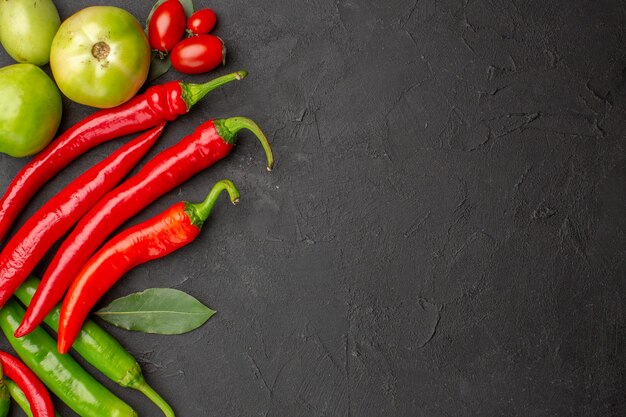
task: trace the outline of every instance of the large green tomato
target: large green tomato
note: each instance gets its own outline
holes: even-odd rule
[[[61,91],[73,101],[98,108],[110,108],[121,104],[133,97],[146,80],[150,64],[150,47],[144,30],[135,17],[123,9],[110,6],[94,6],[82,10],[73,15],[62,23],[52,43],[50,63],[53,75]]]
[[[14,64],[0,69],[0,152],[16,157],[21,157],[31,155],[43,149],[53,138],[58,128],[61,119],[62,109],[61,95],[51,78],[37,66],[30,64]]]
[[[54,3],[50,0],[1,0],[0,5],[0,38],[4,47],[11,57],[19,62],[43,65],[49,62],[51,44],[60,24],[60,18]]]

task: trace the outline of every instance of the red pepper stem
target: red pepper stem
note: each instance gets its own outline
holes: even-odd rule
[[[203,202],[194,204],[190,203],[185,203],[185,211],[189,216],[192,224],[201,229],[202,225],[210,215],[217,200],[223,191],[227,191],[229,195],[231,202],[236,205],[239,201],[240,193],[232,181],[224,179],[215,184],[208,195]]]
[[[273,167],[274,163],[273,153],[271,147],[267,138],[258,125],[250,119],[243,117],[234,117],[226,119],[218,119],[214,120],[214,125],[215,125],[219,135],[229,144],[234,145],[237,139],[237,134],[240,130],[245,129],[250,131],[257,137],[263,148],[267,158],[267,170],[271,171]]]
[[[182,97],[186,104],[188,110],[190,109],[208,93],[234,80],[241,80],[247,76],[248,72],[243,70],[219,77],[202,84],[198,84],[179,82],[182,90]]]

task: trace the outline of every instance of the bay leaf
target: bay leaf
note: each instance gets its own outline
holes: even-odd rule
[[[128,330],[167,335],[187,333],[203,325],[215,312],[190,295],[182,291],[169,288],[153,288],[116,299],[95,313],[100,318],[118,327]]]

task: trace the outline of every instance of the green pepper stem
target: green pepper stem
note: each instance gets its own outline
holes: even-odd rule
[[[258,125],[250,119],[243,117],[234,117],[226,119],[219,119],[213,120],[219,135],[229,144],[234,145],[237,139],[237,134],[240,130],[245,129],[250,131],[257,137],[263,148],[267,158],[267,170],[271,171],[273,167],[274,163],[273,153],[271,147],[267,138]]]
[[[227,191],[231,201],[235,206],[239,201],[240,195],[238,190],[232,181],[224,179],[216,183],[211,190],[203,202],[194,204],[190,203],[185,203],[185,210],[191,219],[191,223],[200,228],[202,225],[210,215],[217,200],[223,191]]]
[[[137,383],[130,385],[130,387],[139,391],[142,393],[156,405],[160,408],[166,417],[175,417],[175,413],[169,404],[142,378],[141,380],[137,381]]]
[[[187,109],[189,110],[208,93],[234,80],[241,80],[247,76],[248,72],[243,70],[219,77],[202,84],[197,84],[180,82],[182,93],[182,97],[187,105]]]

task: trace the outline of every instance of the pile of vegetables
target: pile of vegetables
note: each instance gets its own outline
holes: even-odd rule
[[[112,232],[159,197],[231,154],[241,129],[250,131],[260,142],[270,171],[274,163],[271,146],[258,124],[245,117],[207,120],[176,144],[153,157],[131,177],[125,178],[155,145],[167,124],[186,114],[211,91],[247,76],[246,71],[238,71],[198,84],[176,81],[148,87],[140,96],[138,90],[172,67],[183,74],[204,73],[224,64],[226,49],[220,37],[210,34],[218,20],[211,8],[194,12],[190,0],[158,0],[147,18],[145,30],[131,13],[117,7],[99,6],[84,8],[62,22],[52,0],[3,0],[0,4],[0,43],[17,63],[0,69],[0,151],[14,157],[35,156],[22,167],[0,199],[0,307],[0,329],[18,356],[0,351],[0,417],[7,415],[11,398],[29,415],[39,417],[55,415],[49,390],[82,417],[137,416],[132,408],[96,380],[67,353],[72,347],[82,358],[118,385],[139,390],[158,406],[167,417],[174,416],[173,408],[145,382],[138,362],[108,333],[88,317],[102,296],[132,268],[175,251],[195,240],[221,194],[226,193],[233,204],[239,203],[239,190],[229,179],[216,182],[202,203],[180,202],[152,218],[111,237]],[[164,334],[180,334],[201,326],[215,313],[190,295],[174,289],[156,288],[120,298],[98,312],[98,316],[124,329]],[[33,214],[11,237],[8,233],[20,213],[43,186],[79,156],[105,142],[131,134],[139,134],[74,180]],[[56,137],[62,111],[61,94],[78,103],[99,109]],[[149,308],[185,311],[188,320],[156,320],[141,309]],[[37,264],[63,238],[41,281],[30,275]],[[53,79],[38,67],[49,63]],[[57,340],[40,325],[44,323],[58,335]],[[136,314],[116,314],[121,310]]]

